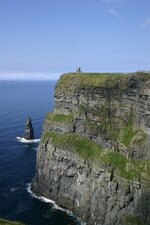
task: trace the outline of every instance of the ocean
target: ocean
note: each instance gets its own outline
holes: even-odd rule
[[[22,143],[18,141],[16,137],[23,135],[24,126],[27,117],[30,116],[34,127],[35,135],[36,140],[40,138],[42,129],[42,125],[46,112],[53,110],[54,104],[53,93],[54,95],[54,89],[56,82],[52,81],[0,81],[0,217],[7,219],[20,221],[27,225],[80,225],[81,223],[73,214],[61,209],[46,199],[39,199],[30,192],[30,184],[35,174],[36,160],[36,156],[38,143]]]

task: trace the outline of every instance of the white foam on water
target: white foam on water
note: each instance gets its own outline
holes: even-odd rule
[[[28,140],[24,138],[20,137],[17,137],[17,140],[22,143],[39,143],[41,139],[36,139]]]
[[[19,188],[15,187],[17,188],[10,188],[11,193],[12,192],[16,192]]]
[[[70,216],[74,217],[74,216],[73,212],[66,209],[62,208],[55,203],[55,201],[49,199],[42,196],[36,196],[31,190],[31,183],[27,183],[27,191],[31,196],[40,200],[47,203],[51,203],[53,207],[51,208],[62,211],[69,215]],[[76,218],[80,221],[81,225],[86,225],[86,223],[83,223],[80,218]]]

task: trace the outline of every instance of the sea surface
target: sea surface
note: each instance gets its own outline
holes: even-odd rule
[[[29,115],[32,119],[35,132],[35,139],[40,139],[42,128],[42,123],[46,112],[53,110],[54,104],[53,96],[55,84],[55,82],[49,81],[0,81],[0,217],[12,220],[17,220],[29,225],[79,225],[81,224],[75,216],[60,209],[55,205],[49,202],[45,199],[39,199],[30,192],[30,185],[35,173],[36,156],[38,143],[20,143],[15,137],[23,135],[23,131],[26,119]]]

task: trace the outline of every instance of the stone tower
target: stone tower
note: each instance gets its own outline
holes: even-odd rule
[[[79,66],[76,70],[76,73],[81,73],[81,68]]]

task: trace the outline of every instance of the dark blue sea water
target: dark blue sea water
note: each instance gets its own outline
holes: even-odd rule
[[[55,209],[52,204],[43,202],[36,198],[33,198],[27,190],[28,185],[31,181],[35,174],[35,164],[37,148],[38,144],[34,143],[34,144],[21,143],[16,140],[16,137],[22,135],[26,118],[29,115],[32,119],[36,138],[40,138],[43,120],[46,112],[52,110],[54,104],[53,97],[55,82],[45,81],[10,81],[2,82],[1,80],[0,85],[0,217],[6,218],[6,219],[22,221],[27,225],[75,225],[80,224],[75,217],[68,214],[60,210]]]

